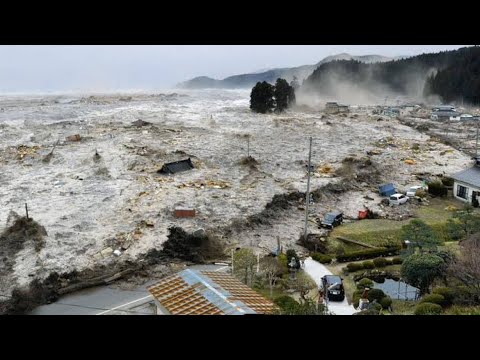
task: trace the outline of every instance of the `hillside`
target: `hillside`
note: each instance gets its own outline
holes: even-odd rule
[[[407,95],[418,98],[427,95],[440,95],[443,100],[454,100],[468,93],[471,100],[475,100],[474,89],[478,89],[479,82],[474,83],[474,79],[478,79],[480,71],[480,47],[472,47],[423,55],[380,63],[372,63],[368,64],[353,60],[337,60],[322,64],[304,81],[301,92],[319,94],[325,97],[334,97],[341,101],[352,100],[352,94],[360,95],[385,96]],[[430,79],[427,87],[425,86],[428,79]]]
[[[270,83],[274,83],[278,77],[283,78],[290,82],[294,76],[300,81],[304,80],[319,66],[326,63],[337,60],[355,60],[364,63],[372,63],[390,61],[394,58],[377,55],[353,56],[349,54],[344,53],[327,57],[316,64],[289,68],[277,68],[245,74],[231,76],[222,80],[218,80],[204,76],[197,77],[177,85],[180,88],[197,89],[204,88],[224,88],[228,89],[237,88],[251,88],[258,82],[266,81]]]

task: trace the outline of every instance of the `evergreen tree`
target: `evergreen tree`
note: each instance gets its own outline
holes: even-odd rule
[[[253,88],[251,92],[250,101],[250,109],[255,112],[262,113],[266,113],[270,112],[274,109],[275,103],[273,98],[274,94],[274,86],[264,81],[265,82],[258,82]]]

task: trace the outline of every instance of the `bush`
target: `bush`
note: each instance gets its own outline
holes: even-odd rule
[[[372,305],[371,309],[372,308],[378,312],[380,312],[382,309],[383,308],[381,304],[377,302],[377,303],[372,304]]]
[[[357,284],[357,289],[362,290],[367,287],[370,288],[372,288],[374,284],[373,285],[373,281],[367,278],[362,278]]]
[[[441,178],[441,180],[442,184],[448,187],[453,186],[454,184],[454,179],[450,177],[445,177],[445,176]]]
[[[364,261],[362,264],[364,269],[374,269],[375,267],[374,263],[372,262],[374,261]]]
[[[403,263],[403,259],[399,257],[395,257],[392,259],[392,263],[395,264],[401,264]]]
[[[415,196],[416,196],[423,199],[426,198],[428,193],[424,190],[422,189],[418,189],[415,194]]]
[[[383,309],[389,309],[392,303],[392,299],[388,296],[384,296],[380,301],[380,303]]]
[[[363,290],[357,290],[353,293],[352,298],[354,308],[358,308],[359,304],[359,300],[360,300],[363,293]]]
[[[451,288],[445,287],[438,287],[433,290],[433,294],[438,294],[443,296],[445,301],[445,303],[447,306],[452,304],[454,300],[455,296],[455,290]]]
[[[393,246],[389,247],[382,247],[373,249],[369,249],[352,252],[337,256],[337,262],[346,262],[360,260],[364,260],[374,258],[381,256],[388,256],[400,254],[399,253],[401,246]]]
[[[293,309],[297,304],[296,300],[289,296],[280,296],[274,300],[274,303],[280,307],[280,309],[286,312],[287,312]]]
[[[446,306],[445,298],[442,295],[438,294],[428,294],[430,295],[425,295],[420,301],[420,303],[430,303],[437,304],[443,307]]]
[[[385,259],[386,263],[386,266],[393,265],[393,260],[391,259]]]
[[[428,183],[428,192],[433,195],[438,196],[447,196],[448,194],[448,190],[446,186],[441,182],[439,181],[434,181],[436,182],[432,182]]]
[[[387,260],[383,258],[377,258],[373,260],[373,262],[375,266],[375,267],[379,268],[384,267],[387,265]]]
[[[442,308],[440,305],[426,302],[419,304],[415,309],[414,314],[417,315],[436,315],[441,314],[442,310]]]
[[[377,300],[377,302],[381,302],[379,301],[386,296],[384,292],[380,289],[374,289],[376,288],[372,289],[368,292],[368,299],[371,303],[372,302],[375,300]]]
[[[360,263],[350,263],[346,265],[349,272],[353,272],[358,271],[363,269],[363,265]]]
[[[329,255],[327,255],[319,253],[316,253],[312,254],[312,259],[319,262],[323,264],[327,264],[331,263],[332,259],[333,258]]]

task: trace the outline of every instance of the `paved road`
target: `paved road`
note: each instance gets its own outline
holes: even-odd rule
[[[331,275],[332,273],[323,265],[316,261],[311,258],[307,258],[305,261],[304,271],[309,274],[318,286],[320,286],[321,278],[325,275]],[[357,312],[352,305],[349,305],[346,297],[342,302],[330,301],[328,303],[328,310],[336,315],[351,315],[356,312]]]
[[[123,290],[113,286],[99,286],[78,291],[64,296],[54,303],[37,307],[29,314],[34,315],[114,315],[121,314],[144,315],[150,315],[155,313],[155,307],[148,304],[153,302],[153,298],[147,290],[147,287],[159,281],[157,280],[152,280],[133,290]],[[189,267],[195,269],[213,271],[223,271],[229,267],[221,265],[197,265]]]

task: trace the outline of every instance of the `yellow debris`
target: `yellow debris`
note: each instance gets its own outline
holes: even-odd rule
[[[320,167],[318,171],[323,174],[329,174],[333,172],[334,170],[334,168],[329,164],[327,164],[325,165],[321,167]]]
[[[412,159],[406,159],[404,162],[407,164],[411,165],[416,164],[416,161]]]
[[[449,211],[454,211],[458,210],[458,208],[452,205],[447,206],[444,210]]]

